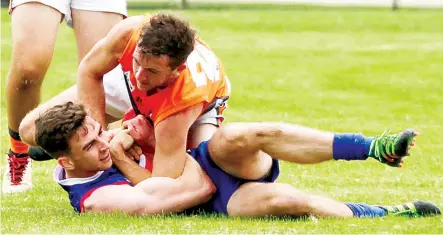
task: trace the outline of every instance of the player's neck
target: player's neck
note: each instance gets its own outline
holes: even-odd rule
[[[98,171],[85,171],[73,170],[69,170],[65,169],[65,177],[66,179],[71,178],[86,178],[91,177],[98,173]]]

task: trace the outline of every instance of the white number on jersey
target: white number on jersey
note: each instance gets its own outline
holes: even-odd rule
[[[220,80],[220,74],[218,60],[214,53],[204,46],[200,44],[197,44],[193,52],[189,55],[187,59],[186,64],[191,74],[192,78],[196,85],[198,87],[207,85],[208,79],[211,83]]]

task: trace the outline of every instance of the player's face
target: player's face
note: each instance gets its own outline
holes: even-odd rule
[[[103,130],[101,125],[92,118],[87,115],[82,125],[71,138],[69,142],[71,149],[71,158],[74,163],[74,165],[77,170],[88,171],[92,172],[109,169],[112,165],[111,155],[110,154],[109,143],[111,140],[113,135]]]
[[[169,65],[169,57],[164,55],[162,56],[154,56],[148,53],[142,53],[137,47],[133,55],[133,69],[137,84],[138,89],[145,91],[150,91],[154,89],[160,89],[164,88],[168,86],[171,80],[173,73]]]

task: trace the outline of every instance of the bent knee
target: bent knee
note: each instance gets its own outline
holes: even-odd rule
[[[227,124],[221,127],[218,132],[219,132],[220,142],[221,140],[221,145],[223,145],[225,149],[230,149],[235,151],[237,149],[242,149],[249,145],[251,145],[253,141],[250,134],[248,133],[248,129],[243,125],[239,123],[230,123],[232,124]]]

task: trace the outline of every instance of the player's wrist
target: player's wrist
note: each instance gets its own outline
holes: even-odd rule
[[[122,145],[119,143],[111,143],[110,150],[111,158],[114,162],[119,161],[123,161],[126,159],[128,159],[125,154],[125,152]]]

